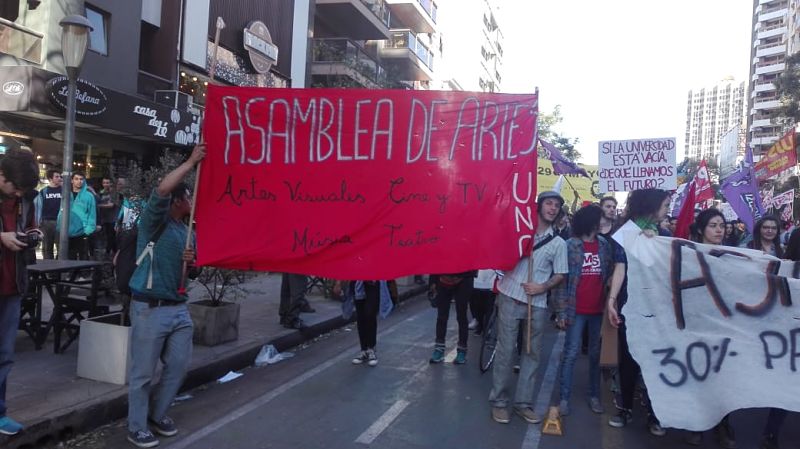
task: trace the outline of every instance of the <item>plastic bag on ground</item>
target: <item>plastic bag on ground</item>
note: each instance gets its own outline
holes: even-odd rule
[[[275,347],[276,346],[269,344],[271,345],[264,345],[261,349],[255,360],[254,365],[258,367],[264,366],[270,364],[274,364],[279,362],[283,360],[294,356],[294,354],[290,352],[279,353]]]

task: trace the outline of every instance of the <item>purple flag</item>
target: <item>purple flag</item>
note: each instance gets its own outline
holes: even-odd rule
[[[573,162],[565,158],[555,146],[541,139],[538,140],[541,145],[547,158],[552,162],[554,173],[558,175],[576,174],[590,178],[586,170],[580,167]]]
[[[745,225],[749,232],[753,232],[754,222],[761,218],[764,213],[761,200],[754,173],[752,159],[752,150],[747,147],[745,159],[742,164],[722,182],[721,191],[739,218]]]

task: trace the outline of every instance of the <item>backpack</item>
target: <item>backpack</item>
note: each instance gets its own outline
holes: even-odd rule
[[[137,251],[138,226],[134,225],[129,229],[122,231],[117,235],[117,244],[118,252],[114,264],[114,272],[116,280],[116,286],[120,293],[130,296],[132,293],[129,284],[131,278],[136,269],[138,256]],[[151,238],[149,243],[155,244],[160,238],[166,227],[166,221],[160,224]]]

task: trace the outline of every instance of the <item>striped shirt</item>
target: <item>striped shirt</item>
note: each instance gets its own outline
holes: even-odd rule
[[[567,274],[569,270],[567,256],[567,249],[565,241],[560,237],[556,235],[553,239],[535,251],[533,255],[533,282],[541,284],[546,282],[555,274]],[[520,284],[528,282],[528,271],[529,257],[522,257],[511,272],[507,272],[498,285],[498,291],[520,302],[527,304],[527,296]],[[533,296],[533,306],[540,308],[547,308],[547,292]],[[534,235],[534,245],[540,242],[554,232],[551,226],[542,234]]]

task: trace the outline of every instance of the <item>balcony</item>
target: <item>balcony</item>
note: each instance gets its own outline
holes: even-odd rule
[[[431,0],[385,0],[391,10],[392,14],[412,30],[419,33],[432,33],[436,31],[437,14],[438,8],[436,4]]]
[[[786,6],[775,8],[762,10],[762,11],[758,18],[759,21],[762,22],[778,18],[783,17],[789,12]]]
[[[389,28],[391,13],[383,0],[316,0],[315,21],[322,22],[329,33],[337,37],[345,37],[358,40],[381,40],[390,38]]]
[[[757,39],[767,39],[771,37],[785,35],[787,28],[786,24],[779,24],[766,27],[761,27],[757,32]]]
[[[786,43],[780,43],[778,44],[774,44],[762,46],[758,47],[756,51],[756,57],[762,57],[771,56],[779,54],[784,54],[786,51]]]
[[[751,125],[750,131],[754,131],[757,127],[758,128],[773,126],[772,121],[770,118],[762,118],[758,119],[754,119]]]
[[[378,42],[379,54],[385,65],[398,79],[412,81],[430,81],[433,77],[433,54],[417,37],[411,30],[392,30],[390,40]]]
[[[751,98],[755,98],[756,94],[763,92],[773,91],[777,89],[772,82],[757,82],[754,86]]]
[[[781,72],[785,69],[785,65],[784,61],[779,63],[763,63],[756,65],[755,74],[758,75],[776,73]]]
[[[778,99],[766,100],[762,100],[756,99],[753,104],[753,110],[769,110],[778,108],[780,106],[780,102]]]
[[[378,88],[386,79],[386,74],[384,68],[358,45],[354,42],[345,38],[330,38],[326,39],[313,39],[313,56],[311,70],[315,85],[320,85],[329,87],[358,86],[368,88]]]

